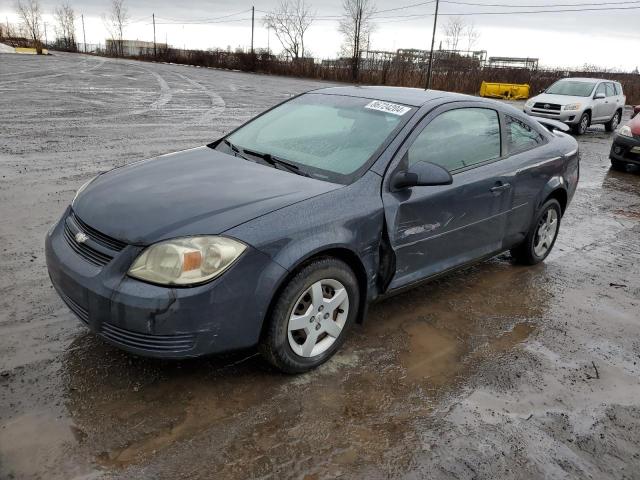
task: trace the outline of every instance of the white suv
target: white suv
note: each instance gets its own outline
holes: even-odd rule
[[[575,134],[583,134],[590,125],[597,124],[604,124],[607,131],[614,131],[620,123],[626,100],[619,82],[602,79],[584,78],[568,78],[557,81],[537,96],[531,98],[525,103],[524,112],[532,116],[554,119],[570,125]]]

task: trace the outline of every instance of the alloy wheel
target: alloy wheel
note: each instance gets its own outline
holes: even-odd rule
[[[302,357],[314,357],[327,351],[340,335],[347,321],[349,310],[349,295],[343,284],[335,279],[324,279],[314,283],[300,295],[294,306],[288,322],[288,338],[291,349],[298,355]]]
[[[555,208],[549,208],[544,216],[543,215],[538,224],[533,244],[534,253],[539,257],[543,257],[550,249],[555,239],[559,224],[558,221],[558,214]]]
[[[611,129],[612,131],[616,129],[619,123],[620,119],[620,114],[618,111],[614,116],[611,122]]]
[[[587,115],[584,115],[581,120],[580,123],[580,133],[585,133],[588,127],[589,119]]]

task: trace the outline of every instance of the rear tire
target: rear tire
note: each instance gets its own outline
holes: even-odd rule
[[[611,158],[611,169],[619,171],[626,171],[627,167],[627,163],[622,161]]]
[[[533,265],[542,262],[550,253],[555,243],[559,231],[562,211],[560,204],[556,199],[550,199],[543,204],[536,215],[529,232],[522,244],[511,250],[511,254],[518,263],[529,265]]]
[[[611,120],[609,122],[605,123],[605,129],[607,132],[611,132],[615,130],[618,126],[620,124],[621,116],[622,115],[620,110],[617,110]]]
[[[275,300],[259,350],[268,362],[278,369],[286,373],[301,373],[317,367],[331,358],[344,342],[347,333],[357,317],[360,300],[359,286],[355,275],[346,263],[334,258],[321,258],[310,263],[303,268],[288,282]]]

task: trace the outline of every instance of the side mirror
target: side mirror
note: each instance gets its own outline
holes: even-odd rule
[[[607,98],[605,97],[607,96],[603,93],[596,93],[593,98],[596,100],[603,99]]]
[[[391,189],[395,191],[416,186],[428,186],[447,185],[452,184],[453,179],[450,173],[445,168],[433,163],[424,161],[418,162],[411,166],[408,170],[396,172],[391,179]]]

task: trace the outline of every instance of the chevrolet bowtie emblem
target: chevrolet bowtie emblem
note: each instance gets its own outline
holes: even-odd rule
[[[75,236],[75,239],[77,243],[85,243],[88,239],[89,238],[86,234],[82,232],[78,232]]]

